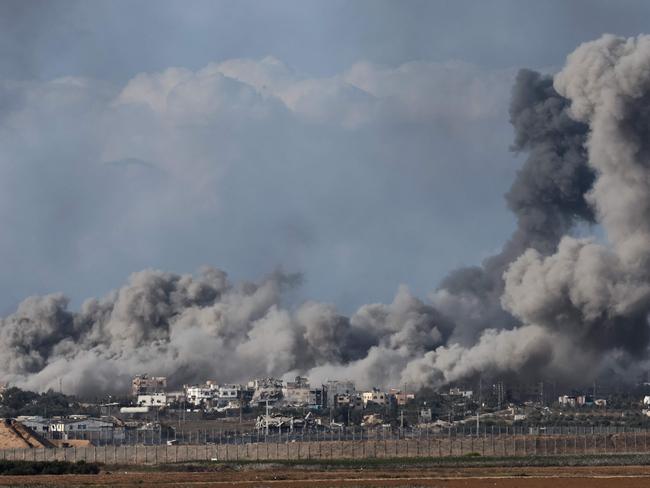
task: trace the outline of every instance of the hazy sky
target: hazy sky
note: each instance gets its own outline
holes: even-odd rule
[[[257,278],[278,268],[305,273],[299,297],[333,302],[346,312],[363,303],[391,300],[400,282],[425,296],[449,270],[464,264],[476,264],[499,249],[514,225],[502,199],[522,158],[509,152],[512,136],[507,113],[510,85],[519,67],[554,71],[578,44],[607,32],[629,36],[649,31],[650,3],[626,1],[305,1],[4,1],[0,5],[0,311],[5,315],[25,296],[62,290],[78,305],[84,298],[118,287],[131,272],[150,267],[185,273],[208,264],[227,270],[234,278]]]

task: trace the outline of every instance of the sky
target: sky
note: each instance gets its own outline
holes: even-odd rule
[[[426,296],[451,269],[479,262],[497,251],[515,226],[503,197],[524,157],[510,152],[513,134],[508,118],[509,89],[520,67],[555,72],[577,45],[606,33],[628,36],[646,32],[650,3],[638,1],[309,1],[2,1],[0,10],[0,313],[7,314],[26,296],[60,291],[70,297],[73,306],[122,285],[129,274],[149,267],[188,274],[207,264],[224,269],[235,279],[256,279],[277,269],[304,274],[294,300],[312,299],[332,303],[346,313],[365,303],[389,302],[401,283],[418,295]]]

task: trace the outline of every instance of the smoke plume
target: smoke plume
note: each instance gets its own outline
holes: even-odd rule
[[[519,322],[500,306],[504,287],[503,274],[512,261],[530,248],[545,255],[554,252],[560,239],[579,222],[593,223],[594,215],[584,196],[594,182],[594,171],[588,166],[585,145],[588,127],[583,123],[573,120],[568,113],[568,101],[555,91],[552,78],[529,70],[520,70],[513,88],[510,109],[510,120],[515,130],[515,139],[512,149],[518,152],[527,152],[528,156],[506,196],[507,205],[517,217],[517,228],[498,254],[487,259],[481,267],[462,268],[451,273],[431,296],[433,303],[443,312],[453,317],[457,323],[454,339],[465,345],[472,345],[486,328],[511,328]]]
[[[314,382],[350,377],[363,387],[408,383],[417,386],[438,386],[479,375],[518,375],[527,379],[560,378],[569,383],[584,381],[608,367],[628,368],[648,356],[650,299],[650,138],[650,36],[625,39],[607,35],[581,46],[567,58],[566,66],[553,78],[522,69],[513,88],[509,116],[515,132],[512,150],[528,154],[505,199],[516,218],[517,227],[500,252],[478,266],[460,269],[448,275],[425,303],[400,286],[392,303],[364,305],[349,317],[340,314],[333,305],[311,302],[289,307],[282,300],[286,290],[299,285],[299,277],[277,272],[256,282],[231,283],[224,271],[209,267],[194,275],[178,275],[150,269],[133,274],[126,285],[102,298],[87,300],[78,311],[69,311],[67,299],[60,294],[26,298],[13,314],[0,320],[2,362],[0,373],[5,381],[36,390],[56,387],[61,377],[67,391],[82,393],[125,390],[132,374],[144,372],[168,376],[174,385],[211,378],[220,381],[241,381],[254,376],[308,374]],[[607,242],[575,236],[578,225],[601,225]]]

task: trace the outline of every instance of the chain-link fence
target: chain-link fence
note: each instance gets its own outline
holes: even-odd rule
[[[40,461],[56,460],[98,462],[121,464],[152,464],[194,461],[243,461],[436,457],[473,455],[488,456],[537,456],[592,455],[632,453],[647,453],[650,449],[648,431],[639,429],[631,430],[607,426],[582,428],[568,427],[549,429],[540,433],[538,428],[510,428],[449,429],[445,432],[428,429],[345,429],[325,431],[312,430],[266,433],[261,431],[247,432],[202,430],[185,432],[180,430],[174,435],[165,437],[161,430],[144,431],[138,436],[124,436],[123,441],[80,447],[67,447],[36,449],[0,449],[0,459]],[[106,436],[102,441],[115,441],[119,436]]]

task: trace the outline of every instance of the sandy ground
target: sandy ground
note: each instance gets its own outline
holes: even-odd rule
[[[157,472],[116,472],[97,475],[27,476],[0,476],[0,486],[45,486],[158,487],[162,486],[195,487],[282,487],[301,488],[326,487],[398,487],[481,488],[485,487],[528,488],[550,487],[631,488],[650,486],[650,466],[633,467],[506,468],[423,468],[357,470],[345,469],[329,470],[279,469],[251,469],[243,471],[226,471],[201,473]]]

